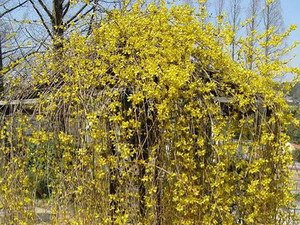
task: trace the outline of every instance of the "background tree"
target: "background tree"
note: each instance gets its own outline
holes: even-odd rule
[[[7,17],[16,10],[24,6],[27,2],[27,0],[23,1],[17,1],[12,4],[11,1],[3,0],[0,3],[0,22],[1,26],[0,33],[0,92],[1,94],[4,90],[4,74],[8,72],[7,67],[5,71],[4,72],[4,67],[6,64],[10,64],[12,62],[16,61],[16,57],[12,60],[7,60],[10,56],[16,52],[21,50],[22,46],[18,45],[16,42],[12,41],[15,37],[15,36],[12,25],[12,21],[7,21]],[[5,64],[5,61],[9,61],[7,62]]]
[[[86,2],[65,0],[53,0],[46,2],[42,0],[33,1],[35,0],[29,0],[33,9],[40,20],[44,28],[48,35],[52,40],[56,49],[61,48],[62,39],[64,38],[69,29],[75,28],[71,25],[74,24],[79,23],[86,17],[94,18],[98,4],[98,0],[92,1],[86,1]],[[88,14],[93,13],[93,17]]]
[[[252,70],[254,66],[255,48],[257,45],[257,39],[256,39],[260,24],[261,20],[260,13],[261,15],[261,0],[251,0],[249,4],[248,9],[247,15],[250,20],[250,21],[246,26],[247,31],[247,35],[249,38],[249,48],[246,59],[246,64],[250,70]]]
[[[280,49],[272,47],[272,44],[270,44],[271,38],[272,40],[272,35],[274,35],[282,33],[284,28],[284,24],[281,10],[280,1],[278,0],[267,0],[264,2],[263,19],[263,23],[264,27],[263,28],[265,32],[265,40],[264,47],[265,57],[268,58],[274,53],[277,51],[280,51]]]
[[[215,13],[217,21],[218,30],[220,31],[222,28],[222,24],[225,19],[226,14],[225,11],[225,1],[223,0],[215,0]]]
[[[240,28],[241,16],[241,0],[232,0],[230,1],[229,10],[229,22],[232,28],[233,38],[232,36],[231,50],[231,54],[234,61],[236,58],[236,50],[237,44],[238,32]]]

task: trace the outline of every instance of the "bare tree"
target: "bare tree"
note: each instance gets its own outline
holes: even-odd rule
[[[247,24],[247,36],[251,38],[250,39],[249,53],[246,60],[250,70],[252,70],[254,65],[254,60],[255,40],[255,32],[258,30],[261,20],[259,17],[261,5],[261,0],[250,0],[250,3],[248,9],[248,18],[250,18],[250,23]]]
[[[231,49],[232,59],[235,60],[236,52],[236,43],[237,35],[241,18],[241,0],[232,0],[230,1],[229,10],[229,21],[231,25],[233,34],[233,37],[231,45]]]
[[[279,49],[275,49],[270,46],[269,45],[272,35],[277,34],[279,34],[283,32],[284,25],[284,21],[283,19],[281,5],[280,0],[273,0],[271,1],[265,0],[264,5],[263,15],[264,29],[266,33],[265,38],[265,45],[264,49],[266,58],[269,58],[271,54],[278,50]]]
[[[1,26],[0,31],[0,93],[3,93],[4,89],[4,76],[5,72],[4,70],[5,62],[4,64],[5,59],[10,58],[10,56],[21,49],[21,46],[17,46],[12,44],[6,46],[11,46],[10,48],[6,49],[5,45],[13,40],[16,35],[9,35],[9,32],[13,33],[13,31],[12,27],[8,25],[10,23],[4,21],[4,18],[19,8],[25,5],[28,1],[28,0],[19,1],[3,0],[1,1],[0,2],[0,22]]]
[[[220,16],[222,16],[223,12],[224,14],[225,6],[225,0],[216,0],[215,4],[216,8],[215,6],[215,12],[217,17]]]
[[[53,42],[55,48],[62,48],[62,41],[61,41],[64,37],[65,33],[71,26],[71,25],[76,23],[87,15],[95,10],[98,0],[91,1],[87,3],[78,3],[75,5],[71,6],[71,0],[51,0],[51,4],[43,0],[29,0],[33,9],[36,13],[48,35]]]
[[[216,25],[218,33],[220,33],[222,27],[221,22],[222,24],[225,14],[225,0],[215,0],[215,13],[217,22]]]

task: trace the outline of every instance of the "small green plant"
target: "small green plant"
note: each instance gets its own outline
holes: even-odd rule
[[[295,200],[296,201],[300,201],[300,193],[296,193],[294,194],[293,195],[293,196]]]
[[[293,158],[295,162],[300,162],[300,149],[296,149],[292,151]]]

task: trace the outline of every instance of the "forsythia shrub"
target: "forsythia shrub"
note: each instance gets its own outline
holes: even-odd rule
[[[285,224],[290,222],[288,210],[291,204],[289,165],[292,158],[286,147],[287,137],[285,130],[289,120],[288,107],[278,86],[272,77],[249,70],[232,60],[226,50],[226,34],[219,36],[213,24],[205,22],[186,6],[174,6],[170,7],[149,5],[145,10],[137,4],[129,11],[110,11],[107,16],[88,38],[74,33],[64,42],[62,49],[50,51],[37,59],[37,64],[33,70],[33,81],[36,88],[46,90],[40,94],[34,117],[17,114],[6,118],[1,127],[1,155],[0,206],[6,213],[5,220],[7,224],[34,224],[34,208],[37,204],[37,188],[44,182],[46,192],[38,195],[46,196],[52,224],[272,224]]]

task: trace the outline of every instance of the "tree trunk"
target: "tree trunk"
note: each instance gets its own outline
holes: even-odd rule
[[[62,41],[64,33],[63,14],[63,0],[53,0],[53,19],[52,23],[53,31],[54,44],[54,48],[58,50],[59,49],[63,47],[63,45]]]

